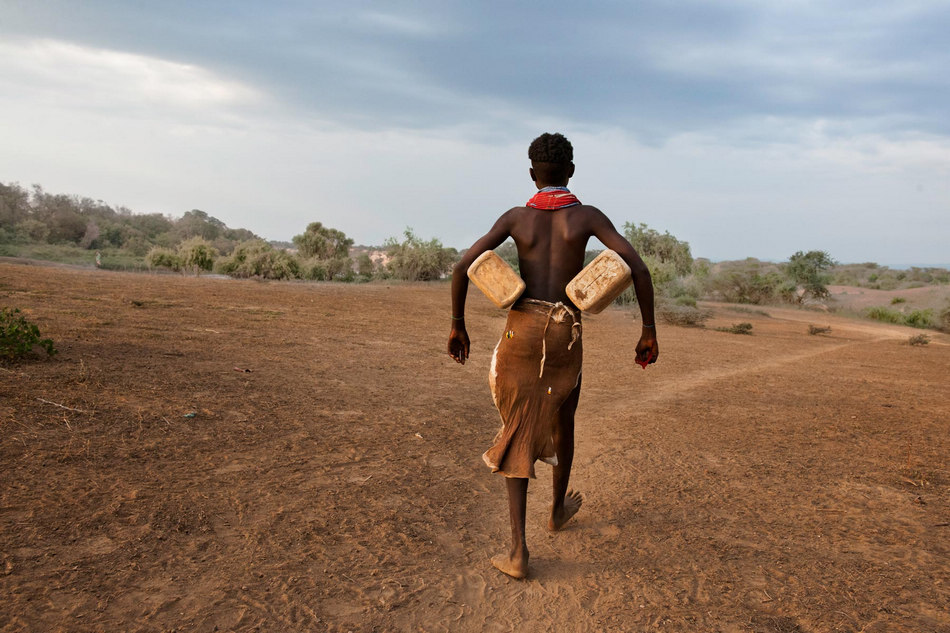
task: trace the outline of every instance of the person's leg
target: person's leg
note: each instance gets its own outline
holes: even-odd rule
[[[529,555],[525,539],[526,499],[528,484],[528,478],[511,478],[505,477],[506,483],[512,535],[512,544],[508,555],[500,554],[491,558],[492,564],[502,572],[515,578],[523,578],[527,575],[528,561]]]
[[[548,526],[549,530],[555,531],[561,528],[579,509],[582,503],[582,496],[577,491],[568,491],[568,487],[574,454],[574,416],[578,403],[582,379],[578,378],[578,384],[561,406],[554,437],[555,447],[558,463],[553,469],[553,500],[551,516]]]

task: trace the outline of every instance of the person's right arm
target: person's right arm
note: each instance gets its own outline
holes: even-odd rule
[[[469,355],[470,341],[465,327],[464,314],[467,292],[469,281],[467,274],[469,268],[474,260],[487,250],[492,250],[500,245],[509,237],[514,208],[501,216],[487,233],[476,241],[462,256],[453,269],[451,288],[452,304],[452,316],[451,329],[448,342],[448,353],[457,363],[464,364]]]
[[[649,269],[628,240],[619,233],[606,215],[595,209],[593,224],[593,234],[608,248],[616,252],[630,267],[635,291],[641,312],[642,322],[641,336],[636,348],[636,357],[638,362],[656,363],[659,351],[656,336],[656,324],[654,312],[654,290]]]

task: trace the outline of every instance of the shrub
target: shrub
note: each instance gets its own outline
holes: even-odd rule
[[[13,360],[24,357],[32,352],[34,346],[39,346],[46,351],[47,355],[51,356],[57,353],[52,340],[48,338],[41,338],[38,326],[24,317],[18,308],[1,308],[0,313],[0,358]]]
[[[215,258],[218,256],[218,251],[204,237],[196,236],[184,241],[179,245],[178,252],[178,257],[181,263],[182,267],[191,271],[197,276],[203,270],[208,271],[212,270]]]
[[[390,258],[387,267],[394,278],[410,281],[426,281],[440,279],[450,270],[458,258],[458,252],[453,248],[444,248],[440,241],[434,238],[425,242],[413,234],[411,227],[404,230],[404,240],[400,243],[394,238],[389,238],[384,245]]]
[[[891,305],[895,305],[899,304],[907,302],[906,301],[906,299],[901,297],[893,297],[890,302]]]
[[[898,324],[903,321],[903,315],[896,311],[883,307],[872,307],[866,309],[865,313],[868,318],[882,322]]]
[[[237,246],[231,256],[218,259],[215,270],[220,273],[240,278],[258,277],[264,279],[293,279],[299,277],[300,271],[300,263],[296,257],[284,250],[278,250],[263,240],[255,239],[243,242]]]
[[[182,266],[182,261],[178,254],[173,250],[159,246],[155,246],[150,249],[146,256],[146,263],[149,268],[165,268],[176,271],[181,270]]]
[[[365,279],[371,278],[374,274],[376,267],[368,253],[361,253],[358,257],[356,263],[358,274]]]
[[[933,328],[936,324],[933,318],[933,310],[929,309],[924,310],[915,310],[904,316],[903,319],[904,324],[912,327],[921,328]]]
[[[302,263],[301,268],[301,276],[306,279],[317,281],[352,281],[354,274],[352,268],[352,260],[348,257],[336,257],[338,258],[320,259],[313,259]]]
[[[808,333],[811,335],[816,335],[830,333],[832,329],[830,326],[821,327],[809,324],[808,329]]]
[[[743,335],[750,335],[753,328],[753,324],[746,322],[735,324],[729,327],[724,327],[716,328],[717,331]]]
[[[919,334],[908,337],[907,343],[912,346],[924,346],[930,343],[930,339],[928,335],[923,334]]]
[[[667,324],[679,326],[694,327],[702,327],[704,322],[712,315],[707,311],[693,306],[679,304],[674,302],[670,302],[661,298],[656,305],[656,314],[659,320]]]
[[[727,302],[759,305],[780,298],[787,296],[790,289],[779,274],[771,271],[763,273],[753,269],[732,270],[711,278],[710,289],[723,300]]]
[[[939,315],[938,320],[938,328],[946,332],[950,332],[950,306],[942,310]]]

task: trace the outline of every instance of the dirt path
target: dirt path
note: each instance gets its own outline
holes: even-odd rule
[[[549,468],[542,466],[529,491],[528,528],[532,577],[514,582],[491,569],[487,558],[503,549],[508,527],[502,484],[479,460],[499,424],[487,388],[488,360],[505,317],[477,296],[470,301],[471,360],[463,369],[444,355],[448,287],[437,285],[326,285],[242,282],[0,265],[0,303],[25,308],[62,350],[57,359],[4,367],[0,374],[0,593],[0,631],[638,631],[950,631],[950,404],[945,393],[950,357],[946,335],[921,348],[902,344],[913,330],[768,307],[769,317],[716,305],[713,326],[753,322],[753,336],[669,327],[661,329],[661,361],[645,372],[630,361],[635,323],[629,313],[612,310],[585,320],[585,367],[573,485],[585,495],[584,507],[568,529],[553,535],[544,529],[550,496]],[[833,327],[829,335],[808,336],[809,322]]]

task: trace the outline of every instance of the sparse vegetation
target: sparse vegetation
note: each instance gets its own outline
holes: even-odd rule
[[[782,300],[789,301],[795,300],[795,284],[784,277],[778,265],[760,261],[754,258],[747,258],[746,260],[734,262],[725,262],[713,268],[706,284],[711,297],[727,302],[758,305]]]
[[[903,323],[909,326],[919,328],[932,328],[936,326],[933,316],[933,310],[927,309],[923,310],[914,310],[903,316]]]
[[[195,209],[186,212],[178,220],[159,213],[137,214],[123,206],[113,207],[99,200],[70,195],[48,193],[35,184],[30,192],[16,184],[0,184],[0,244],[6,254],[71,263],[91,264],[96,250],[103,252],[103,268],[143,268],[143,260],[154,246],[176,250],[181,243],[193,237],[201,237],[220,253],[229,253],[238,242],[257,237],[247,229],[233,229],[203,211]]]
[[[826,299],[829,295],[826,285],[830,282],[831,278],[827,271],[836,263],[827,252],[814,250],[806,252],[799,251],[790,257],[788,262],[785,266],[785,273],[796,285],[796,289],[801,288],[801,294],[796,292],[799,302],[804,302],[807,298],[820,299]]]
[[[903,320],[903,315],[899,312],[883,307],[872,307],[865,310],[865,315],[870,319],[887,323],[900,324]]]
[[[164,268],[169,270],[178,271],[182,269],[182,262],[177,252],[169,248],[159,246],[155,246],[150,250],[146,256],[146,262],[150,269],[155,268]]]
[[[771,318],[771,316],[767,311],[760,309],[756,309],[750,308],[743,306],[734,306],[727,308],[732,312],[748,314],[754,314],[766,317]]]
[[[21,312],[19,308],[9,308],[5,307],[0,310],[0,359],[14,360],[23,358],[31,354],[34,347],[38,346],[47,352],[48,357],[57,353],[52,340],[48,338],[42,338],[38,326],[26,318]]]
[[[816,326],[812,324],[809,324],[808,329],[808,333],[811,335],[817,335],[830,333],[832,329],[830,326]]]
[[[746,322],[741,322],[743,323],[734,324],[729,327],[724,327],[716,328],[716,331],[742,335],[751,335],[753,327],[753,324]]]
[[[208,271],[212,270],[215,258],[218,256],[218,251],[204,238],[199,236],[195,236],[184,241],[179,245],[178,252],[178,258],[182,267],[187,270],[194,273],[197,277],[201,271]]]
[[[298,259],[286,251],[278,250],[263,240],[256,239],[244,242],[237,246],[229,257],[221,258],[217,261],[215,268],[216,272],[241,278],[280,279],[294,279],[300,276],[300,264]]]
[[[704,323],[711,315],[709,311],[693,306],[681,304],[675,301],[671,302],[662,298],[657,302],[656,309],[656,315],[662,322],[672,325],[688,327],[702,327]]]
[[[458,253],[456,249],[443,247],[441,242],[434,238],[428,241],[424,241],[415,235],[410,227],[404,231],[404,238],[401,242],[394,238],[389,238],[384,245],[390,260],[387,266],[390,273],[394,278],[409,281],[426,281],[440,279],[448,273],[458,258]]]
[[[919,334],[908,337],[907,343],[912,346],[924,346],[930,343],[930,337],[925,334]]]
[[[891,299],[891,305],[895,305],[899,304],[906,303],[906,299],[901,297],[895,297]]]
[[[938,323],[934,316],[934,311],[930,309],[916,310],[911,311],[905,314],[901,312],[884,307],[878,306],[869,308],[865,311],[865,315],[871,319],[887,323],[905,325],[918,328],[930,328],[939,329]],[[945,314],[941,313],[940,319],[945,319]]]
[[[832,278],[832,284],[847,285],[880,290],[893,290],[909,288],[921,285],[941,285],[950,283],[950,270],[933,267],[912,267],[908,270],[893,270],[872,262],[856,264],[838,264],[829,271]]]

